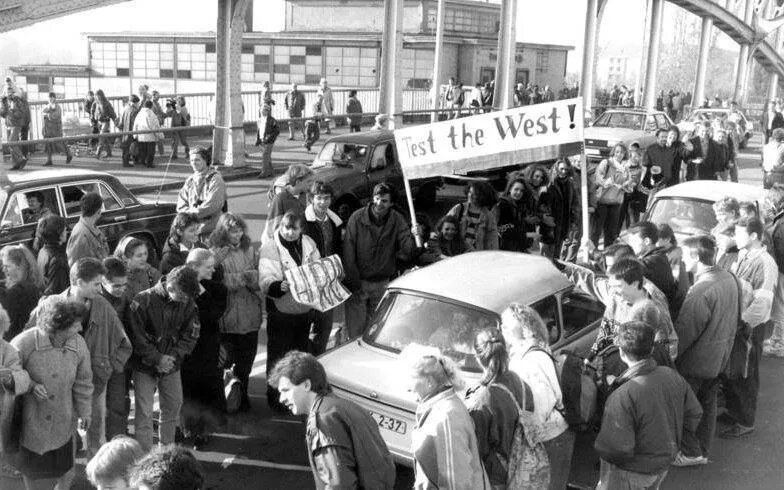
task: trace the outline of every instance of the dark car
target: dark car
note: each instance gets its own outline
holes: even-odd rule
[[[107,173],[74,169],[53,169],[27,172],[9,172],[8,177],[0,182],[0,202],[2,206],[0,225],[0,246],[22,243],[31,244],[35,233],[36,221],[29,218],[27,197],[33,193],[40,193],[44,201],[44,206],[54,213],[67,219],[69,231],[78,220],[80,215],[80,199],[88,192],[98,192],[103,198],[102,214],[97,226],[105,233],[112,250],[123,237],[131,236],[147,241],[152,263],[156,263],[176,212],[175,204],[143,204],[115,177]]]
[[[381,182],[390,182],[401,195],[400,205],[402,204],[404,188],[402,171],[399,163],[393,131],[379,130],[335,136],[327,141],[312,163],[313,179],[329,183],[335,191],[333,207],[341,216],[348,216],[351,212],[369,201],[374,186]],[[436,177],[409,181],[416,207],[428,208],[435,203],[437,190],[443,185],[443,178]]]

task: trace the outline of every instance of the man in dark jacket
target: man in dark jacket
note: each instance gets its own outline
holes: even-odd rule
[[[297,84],[293,83],[289,92],[287,92],[284,101],[284,107],[287,111],[290,118],[301,118],[305,105],[305,97],[303,93],[298,91]],[[305,137],[302,121],[290,121],[288,125],[289,127],[289,140],[294,140],[294,134],[295,130],[303,131],[303,140]]]
[[[678,287],[673,275],[665,249],[657,246],[658,238],[658,229],[656,225],[647,221],[641,221],[629,227],[626,241],[632,248],[644,267],[644,276],[663,292],[667,299],[670,312],[672,318],[677,318],[678,311],[683,298],[678,298]]]
[[[723,270],[715,265],[716,246],[712,236],[703,235],[686,238],[683,243],[683,261],[687,271],[694,275],[694,283],[687,293],[675,325],[679,338],[676,367],[692,388],[703,409],[703,415],[695,435],[685,434],[681,446],[681,452],[673,463],[677,466],[688,466],[706,464],[712,438],[715,431],[718,377],[724,370],[728,363],[738,324],[740,293],[738,283],[730,272]]]
[[[724,170],[727,166],[727,162],[724,159],[724,153],[718,144],[710,138],[711,125],[709,121],[705,121],[696,127],[697,136],[689,140],[693,148],[687,158],[698,161],[693,161],[688,164],[687,173],[687,180],[717,180],[717,173]]]
[[[551,258],[560,258],[562,245],[572,229],[579,224],[578,216],[579,210],[579,204],[572,175],[572,167],[568,160],[561,160],[556,163],[556,175],[552,182],[547,186],[546,197],[555,225],[553,232],[554,241],[552,245],[543,246],[543,254]]]
[[[669,130],[661,128],[656,132],[656,143],[648,146],[643,155],[643,166],[646,170],[655,167],[659,167],[663,178],[665,182],[664,186],[670,186],[678,183],[681,169],[680,164],[682,160],[679,154],[683,146],[674,144],[668,146],[667,141]]]
[[[135,438],[147,452],[153,445],[153,405],[155,390],[159,391],[161,419],[159,426],[159,440],[163,445],[174,443],[175,428],[179,420],[183,397],[180,370],[183,358],[191,352],[196,344],[200,333],[200,323],[194,299],[200,290],[196,271],[186,266],[181,266],[173,269],[155,286],[136,295],[130,306],[130,327],[133,352],[131,359],[135,397]]]
[[[389,184],[381,183],[375,186],[371,203],[353,213],[346,226],[342,257],[346,276],[345,285],[353,293],[346,304],[346,326],[349,336],[353,338],[362,334],[383,295],[390,280],[397,273],[396,260],[411,261],[416,253],[416,246],[411,232],[402,214],[393,209],[393,189]]]
[[[784,116],[777,109],[775,101],[770,101],[767,105],[767,110],[763,112],[761,120],[762,128],[764,132],[764,143],[767,144],[773,131],[778,128],[784,128]]]
[[[280,391],[280,401],[288,407],[294,415],[308,414],[306,429],[306,445],[316,489],[372,489],[385,490],[393,488],[396,474],[395,465],[375,422],[365,409],[350,401],[338,398],[332,394],[324,368],[313,355],[291,350],[276,364],[270,375],[270,383]]]
[[[267,178],[272,177],[274,172],[272,164],[271,155],[274,144],[279,134],[279,129],[277,120],[271,114],[271,106],[265,104],[261,110],[261,116],[258,122],[258,128],[256,146],[261,146],[262,154],[262,169],[258,178]]]
[[[693,433],[699,423],[702,410],[688,383],[673,369],[658,365],[651,357],[654,341],[654,331],[647,323],[634,321],[621,325],[616,339],[621,359],[629,368],[612,383],[613,391],[606,402],[601,428],[594,445],[601,458],[600,480],[596,489],[603,490],[626,488],[657,488],[664,479],[681,443],[682,435]]]
[[[140,110],[139,103],[139,97],[134,94],[130,96],[128,105],[125,107],[117,125],[118,131],[132,131],[136,117]],[[134,140],[132,135],[121,136],[122,160],[123,167],[132,167],[135,165],[131,161],[131,152],[131,146]]]

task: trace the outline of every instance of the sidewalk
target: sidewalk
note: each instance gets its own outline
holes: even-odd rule
[[[80,145],[75,148],[74,157],[68,168],[107,172],[119,178],[126,186],[137,194],[153,192],[159,189],[168,190],[179,188],[185,180],[192,172],[187,157],[181,150],[178,158],[167,167],[168,157],[155,155],[155,168],[139,167],[122,167],[120,148],[113,148],[113,157],[99,160],[91,155],[88,147]],[[311,163],[325,141],[334,135],[349,133],[347,126],[333,129],[331,135],[323,135],[309,154],[305,149],[300,134],[295,141],[288,141],[288,130],[283,127],[273,149],[272,159],[276,174],[281,173],[293,163]],[[257,146],[253,146],[255,135],[246,135],[246,150],[248,154],[243,166],[230,167],[222,166],[218,167],[225,180],[230,181],[255,178],[261,170],[261,155]],[[42,150],[29,155],[25,170],[38,170],[48,168],[66,168],[64,155],[53,155],[54,167],[43,167],[46,157]],[[198,145],[209,146],[212,141],[206,138],[192,138],[189,142],[192,147]],[[6,156],[2,162],[10,167],[10,159]],[[165,142],[165,155],[170,151],[170,145]]]

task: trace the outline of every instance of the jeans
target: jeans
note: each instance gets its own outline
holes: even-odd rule
[[[596,490],[658,490],[668,473],[668,468],[661,472],[653,474],[643,474],[625,470],[601,459],[600,468],[600,476]]]
[[[106,438],[109,440],[118,435],[123,435],[127,433],[128,419],[130,411],[130,404],[129,387],[131,379],[131,373],[128,369],[121,372],[116,372],[112,374],[108,381],[106,389]]]
[[[561,259],[565,261],[572,262],[576,261],[578,252],[581,244],[582,232],[582,226],[578,226],[571,229],[567,235],[562,245],[561,255]]]
[[[106,155],[111,156],[112,152],[112,148],[110,140],[108,136],[101,136],[99,140],[98,148],[96,154],[99,156],[102,150],[106,149]],[[99,122],[100,131],[101,135],[106,134],[110,132],[110,121],[104,122]]]
[[[755,423],[756,410],[760,384],[759,367],[764,339],[767,328],[765,323],[752,329],[750,338],[751,347],[748,359],[748,372],[746,378],[724,379],[725,405],[730,416],[739,424],[746,427],[753,427]]]
[[[271,176],[274,171],[271,158],[271,154],[273,149],[274,143],[265,144],[261,143],[261,149],[262,153],[261,160],[262,165],[261,174],[267,176]]]
[[[238,334],[222,333],[220,337],[221,349],[223,356],[221,365],[228,369],[234,363],[234,372],[241,383],[241,392],[243,405],[248,403],[248,388],[249,378],[253,365],[257,351],[258,339],[258,331],[242,334]]]
[[[135,437],[146,453],[153,447],[153,414],[154,394],[157,389],[159,396],[160,413],[159,434],[159,442],[163,445],[174,444],[175,430],[178,422],[183,401],[183,397],[180,373],[179,370],[168,374],[155,376],[139,371],[133,371],[133,377],[135,400]]]
[[[770,338],[771,344],[774,346],[780,346],[784,341],[784,274],[779,273],[777,286],[774,291],[774,295],[771,316],[771,320],[773,324],[772,334]]]
[[[317,356],[325,352],[333,326],[334,316],[334,309],[326,312],[315,311],[314,316],[315,320],[312,329],[314,333],[311,343],[311,347],[310,351],[313,355]]]
[[[566,429],[563,433],[558,436],[543,443],[549,459],[550,465],[550,481],[549,490],[564,490],[569,482],[571,463],[575,440],[575,434],[571,429]]]
[[[605,248],[613,244],[618,236],[621,204],[608,204],[600,203],[596,206],[594,227],[591,231],[591,241],[598,246],[599,239],[603,235]]]
[[[360,280],[360,289],[352,293],[351,297],[346,301],[345,322],[349,338],[354,338],[360,336],[369,324],[373,314],[385,291],[389,281],[383,281],[373,282]]]
[[[681,451],[687,456],[693,457],[698,456],[708,456],[713,435],[715,431],[717,406],[717,395],[719,383],[718,378],[708,379],[684,376],[684,378],[689,384],[697,398],[702,408],[703,412],[702,417],[698,426],[696,432],[684,431],[681,444]]]
[[[92,398],[92,413],[90,426],[87,429],[87,452],[91,458],[106,441],[106,401],[107,393],[106,386],[100,387],[96,386]]]
[[[148,167],[152,167],[154,162],[155,148],[156,142],[144,142],[141,141],[137,142],[138,152],[135,158],[135,165],[144,165]]]
[[[299,314],[288,314],[277,311],[272,301],[267,300],[267,356],[266,371],[268,377],[276,363],[289,351],[296,350],[308,352],[309,348],[309,338],[310,326],[313,316],[310,312]],[[279,403],[279,392],[273,387],[268,384],[267,389],[267,400],[269,405],[273,406]]]

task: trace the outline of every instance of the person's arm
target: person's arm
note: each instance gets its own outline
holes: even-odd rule
[[[399,218],[396,233],[396,239],[397,257],[405,261],[410,261],[414,259],[418,253],[418,249],[410,228],[407,225],[402,215],[396,216]],[[497,247],[497,236],[496,238],[496,249]]]
[[[191,184],[191,178],[189,177],[185,182],[178,193],[176,208],[177,212],[180,213],[189,212],[190,208],[188,190]]]
[[[636,409],[622,393],[616,391],[608,400],[606,404],[600,431],[593,446],[602,459],[617,466],[621,466],[633,458],[636,440],[635,435],[635,428],[637,424],[632,415]]]
[[[108,326],[110,335],[108,340],[111,342],[110,351],[110,356],[113,372],[118,373],[122,372],[126,364],[132,353],[132,346],[130,340],[127,336],[122,322],[112,307],[108,321]]]
[[[180,366],[185,356],[192,352],[199,338],[201,327],[197,307],[191,300],[185,311],[185,316],[180,325],[178,333],[178,340],[172,349],[171,354],[174,358],[174,364],[175,368]]]
[[[134,355],[140,358],[142,364],[153,368],[159,365],[162,354],[158,351],[157,346],[146,332],[146,325],[149,320],[149,305],[147,301],[141,303],[138,296],[132,300],[129,309],[129,316],[130,322],[128,330],[130,333],[130,338],[133,348]]]
[[[607,277],[604,276],[584,266],[562,261],[561,265],[564,267],[562,271],[575,286],[595,297],[605,305],[609,304],[612,294]]]
[[[83,420],[90,420],[92,413],[92,396],[94,388],[93,383],[90,355],[85,343],[82,339],[78,339],[80,346],[78,354],[78,363],[75,378],[72,389],[74,410],[79,418]]]
[[[17,396],[28,392],[31,385],[31,379],[27,371],[23,369],[20,359],[19,353],[15,347],[9,344],[6,344],[2,368],[10,369],[13,382],[13,394]]]
[[[694,294],[690,291],[685,298],[683,303],[675,325],[675,329],[678,334],[678,356],[681,356],[699,337],[712,315],[712,310],[705,296]]]
[[[770,261],[763,261],[763,281],[756,288],[752,285],[753,290],[751,302],[742,313],[741,317],[744,322],[751,327],[756,327],[764,323],[770,318],[770,314],[773,302],[774,292],[778,278],[778,269],[771,257]]]

